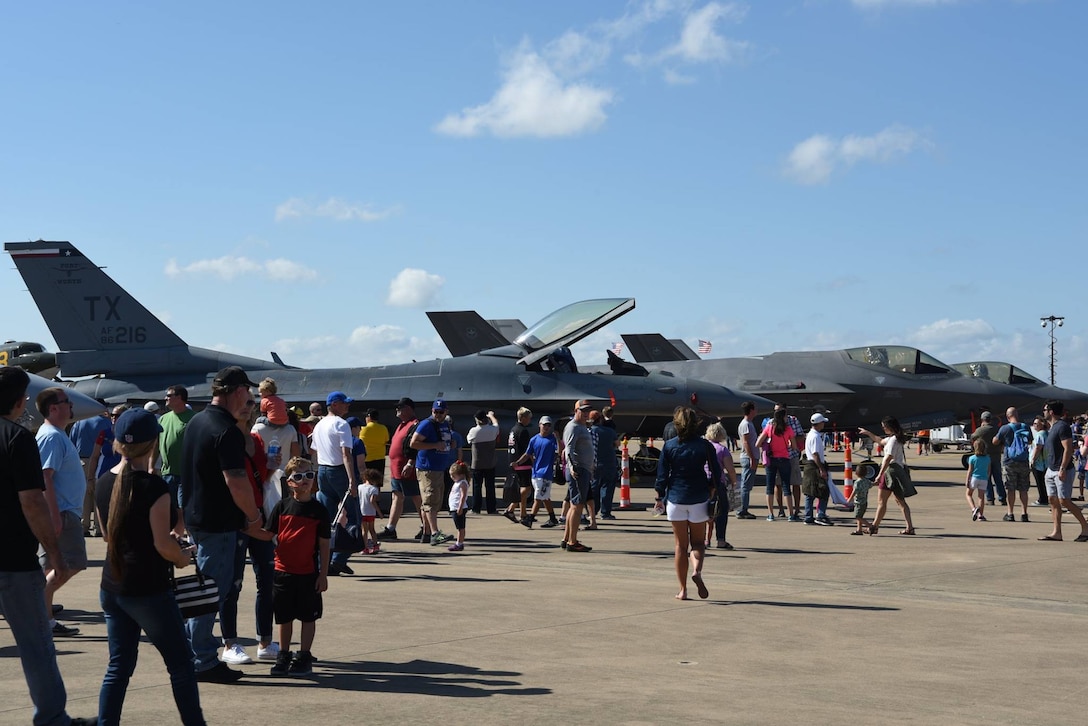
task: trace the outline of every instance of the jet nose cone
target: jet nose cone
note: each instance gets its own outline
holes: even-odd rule
[[[94,399],[71,388],[66,388],[65,384],[50,380],[31,374],[27,394],[30,399],[27,403],[26,411],[19,423],[33,430],[40,426],[43,420],[35,406],[35,400],[41,391],[50,387],[60,387],[65,388],[66,395],[72,404],[72,412],[73,420],[80,420],[102,414],[106,409]]]
[[[761,412],[774,410],[774,403],[767,399],[748,393],[740,393],[723,386],[695,379],[688,379],[687,391],[689,396],[686,404],[698,410],[717,417],[739,415],[741,411],[741,406],[746,400],[755,403],[757,410]]]

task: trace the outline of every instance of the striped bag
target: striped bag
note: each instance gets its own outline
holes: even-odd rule
[[[219,608],[219,596],[218,585],[212,577],[203,574],[197,566],[195,574],[173,579],[175,599],[183,618],[187,619],[205,615],[217,613]]]

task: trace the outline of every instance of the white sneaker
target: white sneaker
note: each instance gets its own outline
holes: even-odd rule
[[[253,660],[248,656],[243,647],[236,643],[224,648],[220,658],[222,662],[232,665],[239,665],[252,664]]]
[[[272,640],[267,647],[259,645],[257,651],[257,656],[259,660],[276,660],[280,650],[278,643]]]

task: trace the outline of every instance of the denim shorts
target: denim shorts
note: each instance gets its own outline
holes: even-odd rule
[[[82,515],[71,511],[61,511],[60,515],[62,523],[62,529],[57,538],[60,551],[68,567],[73,570],[82,570],[87,568],[87,561],[86,541],[83,534]],[[43,548],[39,548],[39,562],[45,571],[53,568]]]
[[[409,479],[391,478],[391,490],[394,492],[399,492],[409,497],[415,497],[420,496],[419,484],[417,479]]]
[[[571,505],[585,504],[588,498],[591,484],[591,478],[589,470],[579,467],[577,479],[571,476],[568,481],[568,492]]]
[[[1055,497],[1062,499],[1070,499],[1072,496],[1072,487],[1075,474],[1072,468],[1069,469],[1064,477],[1060,476],[1059,470],[1050,469],[1048,468],[1045,474],[1045,485],[1048,496]]]

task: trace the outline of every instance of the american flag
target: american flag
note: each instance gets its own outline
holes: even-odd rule
[[[698,342],[697,352],[700,354],[709,354],[712,349],[712,344],[710,341],[699,339]]]
[[[611,347],[611,352],[618,356],[621,355],[624,349],[624,342],[614,342]]]

